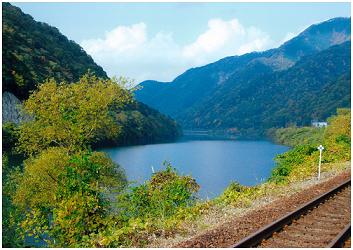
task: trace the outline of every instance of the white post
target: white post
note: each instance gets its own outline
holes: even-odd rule
[[[322,152],[324,148],[321,144],[318,148],[318,149],[320,152],[319,162],[318,171],[318,180],[320,180],[321,168],[321,162],[322,156]]]
[[[151,165],[151,166],[152,173],[156,173],[155,172],[153,165]]]

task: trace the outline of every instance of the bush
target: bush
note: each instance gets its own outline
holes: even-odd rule
[[[250,187],[244,186],[237,182],[232,182],[216,200],[216,203],[226,204],[226,205],[230,204],[234,206],[248,206],[253,198],[255,198],[256,195],[258,190],[258,186]]]
[[[278,155],[275,159],[276,163],[275,167],[272,171],[269,181],[273,181],[277,183],[279,183],[285,181],[295,167],[308,162],[311,155],[318,150],[314,147],[309,145],[300,145],[302,146],[297,146],[293,149],[283,154]]]
[[[110,202],[105,193],[113,190],[117,191],[122,189],[126,182],[124,174],[104,153],[96,152],[79,152],[72,155],[68,154],[68,149],[62,148],[51,148],[42,152],[36,157],[25,161],[24,173],[18,179],[18,186],[14,195],[14,202],[25,217],[19,226],[24,229],[27,235],[31,235],[49,244],[49,246],[62,247],[79,247],[83,244],[82,239],[86,236],[97,233],[105,228],[107,222],[106,218],[110,207]]]
[[[182,220],[181,216],[188,208],[192,209],[196,199],[195,195],[199,188],[198,184],[192,177],[179,175],[176,170],[168,163],[164,163],[165,169],[154,174],[151,179],[140,185],[127,188],[124,193],[118,195],[117,200],[115,214],[111,217],[110,222],[106,229],[100,232],[95,238],[91,238],[89,245],[108,247],[144,246],[148,241],[148,236],[152,233],[156,235],[161,234],[165,234],[169,231],[175,231],[177,226]]]
[[[158,172],[153,175],[150,181],[148,181],[141,185],[134,187],[129,191],[120,196],[119,199],[121,203],[119,209],[120,213],[124,215],[125,218],[144,217],[155,217],[161,219],[174,215],[178,208],[192,205],[195,200],[195,194],[198,190],[199,186],[194,179],[189,176],[180,176],[174,168],[168,163],[164,163],[166,169]]]

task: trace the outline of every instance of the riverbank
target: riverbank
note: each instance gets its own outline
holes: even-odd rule
[[[191,214],[190,219],[184,220],[180,227],[179,231],[174,230],[176,236],[166,241],[156,239],[151,241],[151,246],[154,246],[152,242],[157,242],[155,246],[173,246],[198,235],[204,235],[221,225],[227,225],[228,222],[253,210],[268,204],[273,201],[277,201],[317,184],[319,154],[316,143],[312,139],[316,136],[308,134],[306,137],[309,143],[296,143],[292,149],[287,152],[276,157],[276,165],[272,171],[271,175],[267,182],[253,187],[247,187],[234,183],[224,190],[223,194],[208,202],[199,204],[184,213]],[[338,176],[344,172],[350,173],[351,147],[350,114],[350,110],[344,109],[339,109],[336,116],[329,118],[329,126],[323,131],[322,140],[320,140],[325,149],[322,159],[321,174],[321,182],[333,176]],[[285,134],[290,134],[299,135],[303,128],[296,128],[294,131],[284,130]],[[223,238],[224,242],[228,239],[235,237]],[[245,222],[250,219],[244,217]],[[287,136],[288,139],[293,138]]]
[[[323,173],[320,180],[315,177],[308,178],[305,180],[292,183],[275,190],[272,190],[262,197],[254,200],[245,206],[215,206],[211,208],[197,220],[193,222],[186,223],[183,227],[185,231],[168,238],[157,238],[151,239],[151,243],[146,247],[228,247],[252,232],[282,216],[287,212],[296,207],[308,201],[319,194],[328,190],[344,180],[350,178],[350,161],[343,163],[339,163],[334,166],[322,166],[326,169],[330,167],[331,170]]]

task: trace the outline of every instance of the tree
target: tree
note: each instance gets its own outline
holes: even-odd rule
[[[109,209],[109,199],[105,193],[112,190],[121,191],[126,184],[126,179],[123,171],[111,159],[101,152],[80,152],[69,155],[68,149],[62,148],[51,148],[42,152],[35,157],[25,161],[24,172],[20,178],[16,192],[13,197],[13,202],[18,208],[25,215],[19,226],[28,234],[47,242],[49,246],[72,247],[78,247],[82,246],[83,238],[96,233],[106,225],[106,219]]]
[[[30,156],[24,163],[23,172],[16,176],[16,188],[11,197],[11,201],[22,214],[18,227],[23,229],[26,235],[38,238],[52,246],[61,247],[78,247],[83,246],[90,236],[96,234],[106,226],[109,214],[110,202],[107,194],[120,191],[126,184],[126,178],[124,172],[104,153],[90,151],[90,143],[102,138],[119,135],[120,129],[114,119],[114,114],[120,110],[133,99],[130,94],[122,85],[128,83],[124,78],[109,80],[98,78],[88,73],[75,83],[59,83],[51,79],[40,85],[38,90],[34,92],[24,104],[24,111],[32,118],[18,126],[18,150]]]
[[[68,148],[72,152],[79,150],[86,149],[90,144],[103,138],[117,136],[120,132],[120,128],[114,120],[113,115],[113,111],[121,110],[126,104],[131,102],[132,98],[129,92],[122,87],[128,81],[123,78],[117,79],[101,79],[89,74],[85,74],[78,82],[70,84],[62,82],[58,83],[53,79],[48,80],[39,87],[24,103],[24,112],[34,119],[20,125],[19,130],[19,138],[18,149],[23,152],[29,155],[33,155],[46,149],[55,146]]]

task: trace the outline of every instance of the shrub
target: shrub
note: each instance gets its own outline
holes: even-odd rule
[[[119,209],[122,214],[127,218],[140,217],[151,217],[155,216],[156,218],[163,219],[174,214],[178,208],[189,206],[195,201],[195,194],[198,190],[199,186],[193,178],[189,176],[180,176],[174,168],[168,163],[164,163],[166,169],[153,174],[150,181],[146,181],[145,183],[135,187],[132,187],[131,190],[118,197],[121,203]]]
[[[255,195],[258,188],[257,186],[253,187],[250,187],[244,186],[237,182],[232,182],[216,200],[216,202],[224,204],[230,204],[236,206],[248,206]]]
[[[18,187],[14,195],[14,203],[21,210],[25,217],[22,221],[20,226],[25,230],[27,235],[31,235],[49,244],[49,246],[62,247],[79,247],[83,244],[82,239],[86,236],[97,233],[105,228],[110,203],[105,194],[106,191],[112,189],[118,190],[122,188],[126,182],[124,174],[120,171],[118,166],[111,161],[104,153],[94,152],[80,152],[73,155],[68,154],[68,150],[64,148],[51,148],[44,151],[34,158],[25,161],[24,171],[18,180]]]
[[[175,230],[182,220],[181,215],[185,215],[185,211],[192,209],[196,199],[195,195],[199,188],[199,186],[193,178],[189,176],[179,175],[176,170],[171,164],[164,162],[165,169],[154,174],[150,180],[140,185],[134,186],[127,188],[125,192],[118,195],[116,205],[115,215],[111,217],[111,220],[107,228],[99,233],[96,237],[91,239],[91,245],[97,245],[105,247],[138,246],[144,246],[148,241],[148,236],[152,233],[156,235],[162,234],[166,234]]]
[[[275,168],[272,171],[269,181],[273,181],[277,183],[281,182],[286,181],[287,178],[292,172],[295,167],[305,163],[309,161],[310,156],[317,150],[315,147],[308,145],[299,145],[301,146],[297,146],[293,149],[285,153],[279,155],[275,158],[276,164]]]

